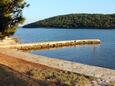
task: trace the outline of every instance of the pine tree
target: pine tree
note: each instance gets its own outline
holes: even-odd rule
[[[25,7],[30,6],[25,2],[23,1],[25,0],[0,0],[0,38],[2,38],[6,36],[10,36],[9,35],[14,33],[15,32],[18,25],[23,23],[25,19],[24,18],[22,14],[22,12],[24,8]]]

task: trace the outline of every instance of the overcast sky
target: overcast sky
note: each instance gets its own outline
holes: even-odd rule
[[[115,0],[26,0],[26,2],[27,2],[31,5],[23,11],[25,12],[23,13],[25,18],[26,18],[26,22],[24,23],[28,23],[40,20],[46,18],[58,15],[68,14],[75,13],[103,13],[105,14],[110,13],[108,14],[113,13],[115,13]]]

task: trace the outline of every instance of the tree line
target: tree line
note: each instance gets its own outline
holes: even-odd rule
[[[49,18],[42,20],[29,24],[28,24],[23,27],[28,28],[33,28],[44,27],[48,27],[63,28],[105,28],[103,29],[110,28],[115,28],[115,14],[68,14],[70,15],[65,15],[57,16]]]

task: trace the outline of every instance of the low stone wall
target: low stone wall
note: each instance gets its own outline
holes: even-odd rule
[[[0,48],[6,48],[15,49],[24,50],[28,50],[37,49],[38,50],[43,49],[54,48],[68,46],[84,45],[88,44],[86,45],[100,44],[101,41],[98,39],[87,39],[85,40],[75,40],[65,41],[61,41],[47,42],[31,43],[26,44],[22,44],[8,45],[0,46]]]
[[[50,58],[43,56],[35,55],[28,53],[23,52],[12,49],[0,49],[0,53],[5,54],[9,56],[10,56],[21,59],[35,63],[41,64],[44,65],[55,68],[63,70],[65,70],[76,73],[82,74],[87,76],[91,76],[104,79],[110,81],[115,81],[115,70],[113,70],[105,68],[98,67],[94,66],[86,65],[78,63],[68,61],[62,60],[51,58]]]

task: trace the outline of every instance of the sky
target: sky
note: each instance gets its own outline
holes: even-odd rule
[[[33,22],[44,19],[50,17],[54,16],[67,14],[78,13],[99,13],[108,14],[115,13],[115,0],[25,0],[26,2],[30,4],[30,6],[29,7],[24,9],[23,14],[26,19],[25,24]]]

